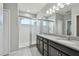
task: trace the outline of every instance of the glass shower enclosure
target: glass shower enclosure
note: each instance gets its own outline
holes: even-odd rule
[[[43,34],[53,34],[54,32],[55,27],[54,29],[55,25],[55,22],[54,21],[46,20],[40,20],[34,19],[23,17],[19,17],[19,24],[18,22],[19,26],[19,45],[20,49],[22,47],[24,47],[36,44],[36,35],[40,33]]]

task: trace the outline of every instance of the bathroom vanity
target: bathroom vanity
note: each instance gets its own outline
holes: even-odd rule
[[[66,38],[59,37],[50,35],[39,34],[38,36],[37,34],[37,44],[36,44],[39,52],[44,56],[79,56],[79,41],[71,40],[69,40]]]

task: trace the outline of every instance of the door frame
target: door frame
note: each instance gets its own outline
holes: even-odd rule
[[[10,10],[9,9],[3,9],[3,14],[4,12],[8,12],[9,18],[8,21],[9,21],[9,30],[8,31],[9,31],[8,36],[9,36],[9,51],[8,54],[10,53],[10,38],[12,37],[10,36]],[[5,20],[3,19],[3,24],[4,24],[4,22]],[[3,30],[4,30],[4,27],[3,27]],[[3,54],[3,55],[6,55],[6,54]],[[4,32],[3,33],[4,34]],[[4,17],[4,16],[3,16]],[[4,25],[3,25],[4,26]],[[5,40],[5,39],[4,40]]]

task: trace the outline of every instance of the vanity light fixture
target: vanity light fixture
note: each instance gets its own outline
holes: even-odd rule
[[[51,8],[47,11],[46,12],[47,14],[51,14],[56,12],[54,11],[61,9],[59,8],[64,8],[65,5],[70,5],[70,3],[58,3],[58,4],[53,6],[53,8]]]

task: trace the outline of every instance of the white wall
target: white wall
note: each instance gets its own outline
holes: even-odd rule
[[[9,10],[10,12],[10,51],[13,51],[18,49],[19,45],[19,38],[18,25],[17,23],[18,19],[18,11],[17,4],[15,3],[4,3],[3,6],[3,8]]]
[[[0,3],[0,55],[3,55],[3,4]]]
[[[76,30],[77,30],[76,27],[77,27],[76,24],[76,16],[79,15],[79,4],[74,4],[72,7],[71,11],[71,15],[72,27],[72,34],[73,36],[77,36],[76,33],[77,35]]]

